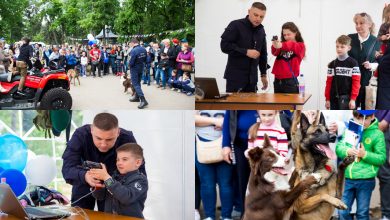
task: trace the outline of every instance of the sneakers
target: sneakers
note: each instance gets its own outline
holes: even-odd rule
[[[176,89],[175,88],[171,88],[171,91],[175,91]]]
[[[167,88],[163,87],[160,89],[164,90]]]
[[[200,216],[199,211],[195,209],[195,220],[200,220]]]
[[[194,94],[191,92],[186,93],[187,96],[192,96]]]

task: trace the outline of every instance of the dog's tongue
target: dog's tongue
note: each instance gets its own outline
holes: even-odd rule
[[[336,160],[337,158],[336,154],[330,149],[328,145],[320,144],[318,144],[317,147],[319,148],[326,153],[326,154],[329,159]]]
[[[276,167],[271,169],[273,170],[273,171],[281,175],[287,175],[287,172],[284,168]]]

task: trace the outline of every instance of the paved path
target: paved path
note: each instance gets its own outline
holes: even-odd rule
[[[129,102],[130,94],[125,94],[120,78],[111,74],[102,78],[97,77],[95,79],[91,76],[84,78],[80,76],[81,86],[79,86],[77,81],[75,87],[72,83],[70,91],[73,99],[73,104],[72,109],[80,110],[84,109],[138,109],[137,107],[139,103],[133,103]],[[149,104],[146,109],[161,109],[190,110],[194,110],[194,96],[188,96],[185,94],[172,91],[168,89],[164,90],[157,88],[155,84],[151,84],[150,86],[142,85],[142,89]]]

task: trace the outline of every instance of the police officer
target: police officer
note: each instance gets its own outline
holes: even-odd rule
[[[32,66],[32,62],[31,64],[30,58],[33,57],[33,48],[29,45],[30,41],[30,39],[26,37],[24,37],[21,39],[23,43],[21,47],[20,48],[20,53],[17,59],[16,64],[17,72],[19,72],[21,76],[21,77],[18,88],[17,95],[24,97],[26,94],[22,92],[22,91],[24,87],[25,81],[27,74],[27,67],[31,68]]]
[[[233,21],[227,27],[221,37],[221,50],[228,55],[228,60],[225,71],[224,76],[226,80],[226,92],[236,92],[240,91],[245,92],[256,92],[257,88],[256,87],[258,81],[257,68],[259,68],[261,73],[261,80],[263,84],[263,89],[266,89],[268,85],[266,74],[267,66],[267,58],[266,37],[263,25],[261,24],[266,14],[266,8],[264,4],[256,1],[248,11],[248,15],[245,18]]]
[[[138,102],[140,101],[139,107],[137,108],[142,109],[148,105],[148,103],[145,98],[143,92],[141,88],[141,79],[144,67],[145,67],[146,61],[146,53],[147,55],[146,49],[142,47],[139,45],[139,41],[136,39],[132,39],[130,44],[134,47],[133,48],[130,53],[130,59],[129,64],[132,84],[133,84],[135,91],[135,95],[128,100],[131,102]]]

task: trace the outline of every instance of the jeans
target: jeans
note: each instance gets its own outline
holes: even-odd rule
[[[113,74],[115,75],[117,72],[117,67],[115,62],[115,58],[111,57],[112,58],[109,58],[112,71]]]
[[[162,86],[165,87],[166,85],[167,77],[166,72],[167,71],[160,68],[157,69],[156,77],[157,85],[159,82],[160,76],[162,80]]]
[[[83,76],[87,75],[86,74],[86,65],[81,65],[80,71],[80,75]]]
[[[144,84],[146,84],[150,85],[150,72],[151,66],[149,66],[151,65],[147,66],[144,68],[143,75],[142,79],[143,79]]]
[[[196,157],[196,166],[200,179],[200,192],[206,218],[210,217],[215,220],[216,200],[216,183],[219,187],[220,198],[221,202],[221,214],[222,218],[231,218],[231,215],[233,207],[233,198],[232,175],[232,166],[224,161],[218,163],[210,164],[203,164],[198,162]]]
[[[340,220],[352,220],[352,216],[350,214],[352,204],[355,198],[357,202],[356,219],[359,220],[369,220],[369,210],[372,191],[374,190],[375,186],[375,178],[369,179],[361,179],[357,180],[345,179],[345,187],[342,199],[344,203],[348,206],[348,210],[339,210]]]

